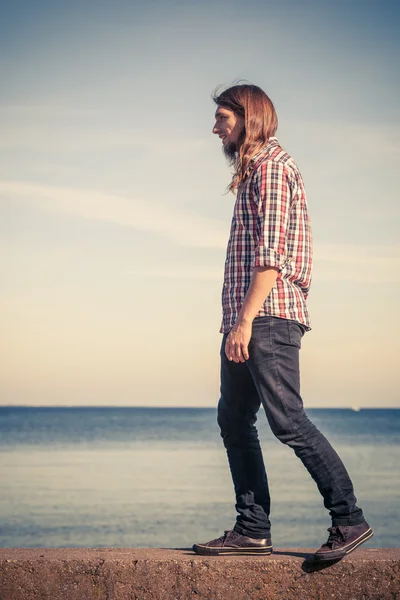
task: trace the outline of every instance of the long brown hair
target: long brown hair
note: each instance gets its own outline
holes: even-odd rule
[[[261,88],[250,84],[237,84],[221,92],[219,88],[214,92],[212,98],[217,105],[231,110],[236,114],[244,118],[244,131],[238,142],[238,150],[236,159],[232,163],[234,167],[233,177],[228,189],[233,192],[245,180],[252,157],[264,147],[270,138],[275,135],[278,124],[278,118],[273,103]]]

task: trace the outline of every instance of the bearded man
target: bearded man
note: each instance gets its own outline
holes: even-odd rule
[[[312,242],[309,216],[303,181],[296,163],[281,147],[276,137],[277,117],[273,104],[267,95],[257,86],[244,84],[234,86],[213,96],[217,107],[213,132],[222,140],[223,150],[235,170],[229,189],[237,194],[227,252],[222,297],[221,395],[218,407],[218,422],[228,457],[236,496],[237,519],[233,529],[218,538],[205,543],[194,544],[193,549],[198,554],[211,555],[257,553],[269,555],[272,551],[269,486],[255,423],[257,412],[262,404],[272,431],[279,440],[293,449],[316,483],[332,520],[328,539],[314,555],[315,560],[335,560],[343,557],[371,537],[373,533],[356,502],[352,482],[340,458],[327,440],[305,414],[300,393],[299,358],[302,336],[311,328],[306,302],[311,282],[312,260]]]

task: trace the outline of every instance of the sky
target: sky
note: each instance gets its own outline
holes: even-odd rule
[[[304,336],[301,357],[302,396],[306,407],[400,407],[397,377],[400,351],[399,303],[400,291],[400,261],[398,179],[400,153],[399,4],[393,1],[237,0],[124,0],[16,1],[2,2],[0,28],[0,150],[1,338],[0,404],[8,405],[216,406],[219,392],[220,300],[224,259],[235,197],[225,192],[231,176],[218,138],[211,133],[215,108],[210,96],[216,87],[244,80],[262,87],[274,102],[279,118],[278,140],[300,167],[306,187],[314,239],[314,270],[309,302],[313,329]]]

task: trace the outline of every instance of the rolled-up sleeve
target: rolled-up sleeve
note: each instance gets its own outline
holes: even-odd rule
[[[282,163],[270,159],[261,164],[257,171],[253,187],[253,199],[257,207],[257,221],[254,260],[254,267],[272,267],[281,270],[288,259],[286,255],[287,237],[287,232],[289,224],[289,214],[291,199],[288,171]]]

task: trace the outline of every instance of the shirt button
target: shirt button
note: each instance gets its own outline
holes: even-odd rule
[[[227,287],[228,284],[225,282],[224,283],[224,287]]]

